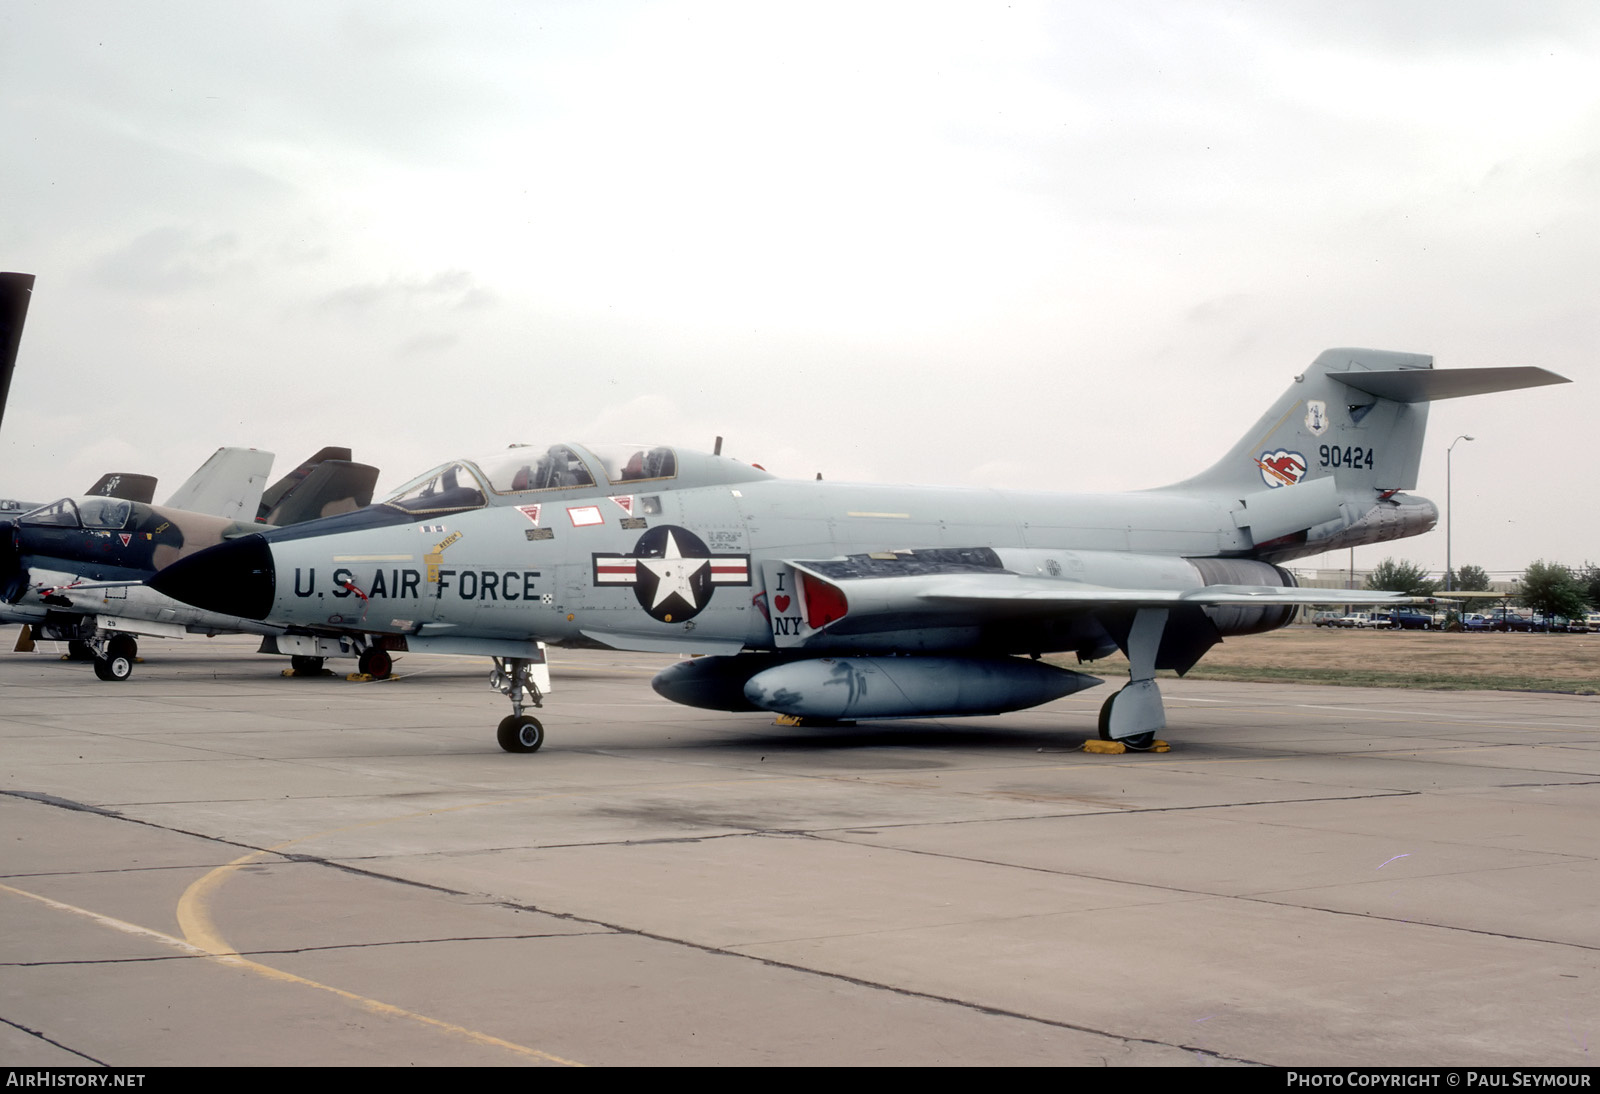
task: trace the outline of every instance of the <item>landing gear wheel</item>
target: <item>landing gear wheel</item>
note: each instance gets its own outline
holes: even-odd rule
[[[104,681],[124,681],[131,675],[133,664],[132,658],[112,655],[104,658],[96,658],[94,662],[94,670],[97,677]]]
[[[1113,737],[1110,731],[1113,707],[1120,700],[1135,700],[1134,693],[1124,690],[1119,690],[1108,697],[1100,708],[1097,726],[1099,739],[1108,742],[1114,741],[1122,744],[1127,751],[1153,751],[1157,742],[1155,731],[1147,731],[1123,737]]]
[[[391,674],[393,665],[391,656],[386,650],[375,647],[370,647],[361,653],[358,659],[358,668],[360,672],[374,679],[387,679]]]
[[[91,646],[85,641],[73,639],[68,642],[67,660],[76,662],[81,661],[90,661],[95,660],[96,656]]]
[[[117,634],[110,638],[106,646],[108,658],[125,658],[131,664],[137,659],[137,644],[134,638],[125,634]]]
[[[509,715],[499,723],[497,734],[498,743],[503,750],[513,753],[530,753],[538,751],[544,741],[544,732],[541,724],[536,718],[526,715]]]
[[[324,666],[324,658],[315,656],[293,655],[291,659],[291,671],[298,676],[315,676],[322,673]]]
[[[1112,693],[1104,702],[1099,710],[1097,726],[1099,740],[1106,741],[1113,740],[1109,730],[1109,726],[1112,708],[1118,693]]]

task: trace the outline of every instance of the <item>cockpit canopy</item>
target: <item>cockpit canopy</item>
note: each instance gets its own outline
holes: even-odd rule
[[[126,500],[99,496],[88,496],[77,498],[64,498],[21,514],[18,518],[19,524],[49,527],[82,528],[98,530],[119,530],[127,527],[133,513],[133,504]]]
[[[484,458],[455,461],[423,474],[399,489],[382,503],[415,514],[452,512],[481,507],[492,502],[534,492],[596,487],[602,482],[610,487],[645,484],[669,487],[678,474],[678,459],[673,449],[665,446],[601,445],[581,449],[558,443],[548,447],[516,446]]]

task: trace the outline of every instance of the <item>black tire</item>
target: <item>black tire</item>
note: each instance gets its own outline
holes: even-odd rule
[[[1114,702],[1121,690],[1110,695],[1101,706],[1098,717],[1097,726],[1099,739],[1106,741],[1112,740],[1109,730],[1109,723]]]
[[[114,634],[107,643],[107,653],[110,658],[124,658],[131,664],[137,659],[137,643],[132,636],[124,634]]]
[[[358,667],[360,672],[374,679],[387,679],[392,673],[393,661],[387,650],[375,647],[369,647],[359,656]]]
[[[324,666],[324,659],[320,657],[300,655],[292,655],[291,660],[291,668],[296,676],[316,676],[322,673]]]
[[[1099,738],[1105,741],[1120,741],[1129,751],[1148,751],[1153,745],[1156,738],[1153,731],[1122,738],[1112,738],[1109,727],[1113,705],[1124,689],[1121,689],[1109,696],[1100,709],[1097,726]]]
[[[537,719],[527,715],[510,715],[500,722],[497,732],[497,740],[503,750],[513,753],[530,753],[538,751],[543,744],[544,736],[542,725]]]
[[[104,681],[124,681],[131,676],[133,662],[130,658],[112,655],[104,658],[96,658],[94,665],[94,670],[97,677]]]

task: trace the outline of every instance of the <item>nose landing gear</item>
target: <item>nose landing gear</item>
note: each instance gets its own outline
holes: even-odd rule
[[[116,633],[103,640],[90,643],[95,652],[94,669],[97,678],[104,681],[123,681],[130,677],[137,655],[137,645],[135,639],[126,634]]]
[[[532,678],[534,662],[528,659],[494,657],[489,682],[491,687],[510,698],[513,713],[499,723],[496,739],[503,750],[514,753],[533,753],[543,745],[544,733],[541,723],[535,718],[523,712],[524,704],[530,704],[536,708],[542,706],[542,692]]]

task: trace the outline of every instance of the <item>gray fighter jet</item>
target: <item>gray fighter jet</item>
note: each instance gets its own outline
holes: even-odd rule
[[[1086,662],[1123,650],[1131,677],[1101,708],[1100,736],[1147,749],[1166,722],[1155,670],[1187,671],[1220,639],[1284,627],[1299,605],[1396,602],[1394,594],[1299,588],[1280,563],[1302,556],[1427,532],[1438,519],[1433,502],[1401,492],[1415,486],[1429,401],[1564,382],[1537,367],[1434,371],[1430,356],[1340,348],[1323,353],[1218,463],[1184,482],[1143,492],[1097,495],[788,481],[725,457],[646,445],[515,447],[484,460],[459,460],[424,474],[384,502],[351,514],[233,540],[181,560],[150,581],[159,591],[206,609],[286,625],[309,641],[365,641],[382,650],[435,649],[492,655],[492,682],[513,704],[498,733],[506,751],[534,752],[544,729],[523,707],[541,705],[542,643],[700,654],[658,674],[654,688],[676,702],[723,711],[768,711],[810,721],[990,714],[1030,707],[1102,682],[1040,661],[1042,653],[1069,652]]]

